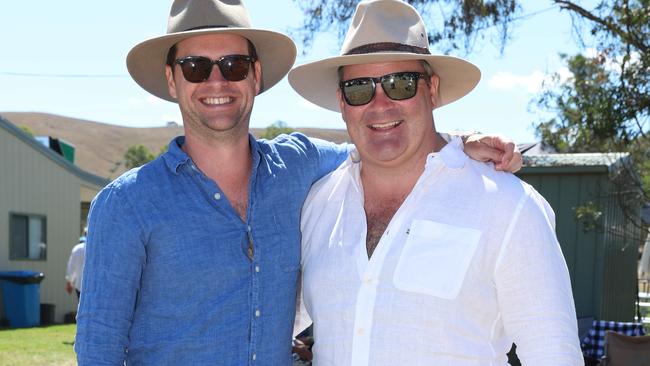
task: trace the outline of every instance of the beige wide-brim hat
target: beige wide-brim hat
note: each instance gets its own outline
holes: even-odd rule
[[[430,54],[428,37],[424,22],[415,8],[408,4],[398,0],[373,0],[359,2],[353,17],[339,56],[301,65],[290,71],[288,78],[290,85],[304,98],[317,105],[333,111],[340,111],[336,90],[339,88],[338,70],[340,66],[411,60],[424,60],[430,65],[433,72],[440,78],[438,108],[461,98],[470,92],[480,81],[480,70],[470,62],[457,57]]]
[[[127,56],[127,68],[133,79],[143,88],[155,96],[173,102],[177,101],[169,94],[165,73],[166,60],[169,49],[175,44],[185,39],[196,36],[212,34],[232,34],[239,35],[250,40],[255,47],[262,67],[262,86],[259,94],[269,89],[283,78],[293,66],[296,55],[296,47],[294,41],[284,34],[272,31],[252,28],[248,12],[241,0],[175,0],[171,7],[166,35],[150,39],[134,46]]]

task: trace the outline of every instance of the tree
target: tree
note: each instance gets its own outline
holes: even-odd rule
[[[19,127],[23,132],[31,137],[34,137],[34,132],[30,127],[23,125],[19,126]]]
[[[539,123],[536,127],[537,136],[560,152],[628,152],[631,157],[631,163],[625,166],[625,175],[630,178],[617,180],[618,199],[624,202],[625,207],[621,207],[636,228],[644,225],[634,213],[640,203],[650,201],[650,53],[650,4],[647,0],[631,1],[601,1],[594,11],[590,12],[568,1],[555,1],[571,11],[584,22],[588,22],[596,42],[596,54],[591,56],[579,55],[568,57],[564,54],[571,76],[563,82],[557,74],[552,75],[536,102],[539,107],[555,114],[554,118]],[[593,211],[597,215],[599,209],[595,207]],[[590,211],[582,206],[583,213]]]
[[[633,151],[637,143],[642,143],[647,137],[647,128],[643,120],[647,120],[648,106],[644,107],[639,104],[647,95],[632,96],[633,91],[627,89],[621,90],[619,72],[609,70],[604,57],[589,57],[578,55],[569,58],[564,55],[568,62],[570,77],[565,81],[561,82],[559,74],[553,74],[542,93],[538,97],[537,103],[542,109],[554,112],[556,116],[549,120],[541,122],[537,125],[537,134],[544,141],[560,152]]]
[[[496,0],[490,1],[468,0],[461,1],[451,0],[407,0],[406,2],[416,7],[427,21],[430,42],[437,44],[445,52],[455,49],[463,49],[470,52],[475,42],[487,39],[494,41],[502,51],[509,37],[510,25],[522,11],[518,0]],[[292,31],[294,38],[300,40],[306,48],[312,44],[316,34],[336,30],[340,38],[343,38],[348,22],[353,15],[358,0],[343,0],[339,1],[321,0],[294,0],[301,9],[304,15],[304,21],[301,27]]]
[[[144,145],[138,144],[139,145],[134,145],[128,148],[124,155],[125,167],[129,169],[143,165],[148,162],[153,160],[155,157],[153,153],[146,147]]]
[[[281,134],[288,134],[295,131],[293,128],[288,127],[286,123],[282,121],[277,121],[267,127],[264,132],[260,136],[260,138],[268,139],[272,139]]]

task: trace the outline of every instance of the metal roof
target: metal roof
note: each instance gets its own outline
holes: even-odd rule
[[[609,167],[615,164],[620,164],[620,162],[628,157],[629,153],[573,153],[569,154],[553,154],[523,155],[524,165],[528,167],[547,167],[570,166],[602,166]]]
[[[100,187],[103,187],[111,181],[88,172],[71,163],[54,151],[43,145],[6,119],[0,115],[0,127],[6,130],[13,135],[44,155],[51,160],[79,178],[83,181]]]

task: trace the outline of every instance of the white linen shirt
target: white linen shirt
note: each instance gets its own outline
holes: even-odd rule
[[[314,366],[410,365],[507,365],[506,355],[513,341],[517,344],[517,353],[524,366],[579,365],[583,363],[578,339],[576,317],[568,271],[554,232],[554,213],[548,204],[534,189],[511,174],[495,171],[491,165],[471,160],[463,153],[461,139],[455,138],[438,153],[428,155],[425,169],[412,191],[392,219],[369,261],[366,249],[366,225],[359,163],[354,152],[342,166],[315,184],[304,205],[302,215],[302,302],[297,315],[296,330],[314,322]]]

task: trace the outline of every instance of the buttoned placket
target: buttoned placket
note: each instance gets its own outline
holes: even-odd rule
[[[433,155],[428,155],[425,170],[416,183],[411,192],[391,219],[372,256],[368,259],[365,240],[367,236],[367,223],[364,229],[365,233],[358,244],[357,268],[360,276],[360,285],[356,300],[351,353],[351,365],[369,365],[371,336],[374,313],[377,298],[378,280],[382,271],[386,257],[394,243],[402,237],[401,233],[395,231],[404,227],[404,235],[407,235],[408,225],[404,225],[403,219],[410,216],[408,210],[408,202],[417,198],[421,191],[419,187],[428,175],[438,173],[442,168],[442,162]],[[360,166],[355,166],[356,171],[351,176],[355,178],[353,181],[362,198],[364,193],[360,178]],[[365,214],[363,207],[363,199],[359,202],[361,206],[356,214]]]
[[[244,223],[244,233],[248,247],[245,252],[250,263],[250,274],[251,303],[249,320],[249,337],[248,364],[253,365],[257,359],[257,345],[260,334],[259,330],[262,313],[259,295],[260,295],[260,277],[262,269],[260,264],[259,255],[256,255],[254,235],[251,224],[253,214],[254,188],[257,177],[256,173],[260,162],[260,155],[254,148],[252,154],[253,159],[249,181],[248,203],[246,219],[246,223]],[[216,182],[215,184],[216,190],[210,193],[216,208],[228,203],[223,200],[223,194],[219,191]],[[194,175],[202,176],[209,180],[196,166],[191,160],[189,164]],[[233,209],[229,209],[233,215],[237,215]]]
[[[253,159],[249,181],[248,204],[246,219],[246,233],[249,245],[247,253],[250,261],[251,295],[250,335],[249,360],[250,365],[256,364],[257,358],[257,345],[260,334],[260,324],[262,313],[260,300],[261,272],[260,250],[256,250],[256,244],[252,227],[252,220],[254,208],[253,203],[255,199],[255,188],[256,184],[258,167],[260,163],[260,154],[253,148],[252,155]]]

